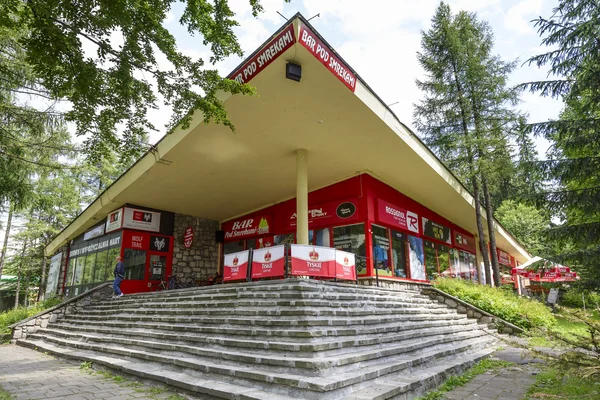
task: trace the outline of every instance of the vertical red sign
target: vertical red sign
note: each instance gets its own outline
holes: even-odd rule
[[[355,254],[342,251],[336,249],[336,278],[344,280],[357,280],[356,271]]]
[[[187,227],[184,234],[184,246],[189,249],[192,246],[193,242],[194,234],[193,229],[190,225],[190,227]]]

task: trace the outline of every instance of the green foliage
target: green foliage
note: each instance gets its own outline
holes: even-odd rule
[[[529,329],[537,327],[551,327],[555,325],[556,321],[549,308],[541,303],[536,301],[521,297],[502,289],[493,287],[486,286],[458,279],[444,278],[438,278],[434,283],[435,287],[459,299],[475,306],[493,315],[495,315],[511,323],[524,329]]]
[[[175,37],[164,25],[172,9],[180,10],[179,0],[131,0],[99,2],[92,0],[32,0],[25,2],[18,0],[0,1],[0,30],[20,33],[15,43],[24,57],[34,88],[43,88],[45,97],[68,100],[73,107],[61,116],[75,124],[78,135],[85,136],[85,148],[94,163],[115,147],[127,159],[132,160],[146,149],[147,133],[156,129],[148,119],[148,112],[159,107],[159,95],[172,110],[170,129],[180,123],[185,128],[189,124],[194,110],[199,110],[205,122],[214,121],[232,127],[222,103],[216,95],[220,91],[235,93],[254,93],[252,88],[232,80],[223,79],[211,65],[231,55],[243,55],[233,29],[238,24],[227,0],[210,2],[189,0],[183,2],[179,23],[191,35],[199,35],[201,43],[208,48],[210,55],[207,60],[191,58],[178,49]],[[259,0],[248,0],[255,16],[262,10]],[[90,48],[96,52],[92,58],[85,50]]]
[[[540,254],[546,247],[545,242],[544,231],[550,227],[550,218],[546,212],[535,207],[511,200],[505,200],[496,210],[495,215],[499,222],[524,245],[527,250],[533,254]]]
[[[92,367],[92,362],[90,361],[85,361],[80,364],[80,369],[85,370],[90,370]]]
[[[566,375],[560,369],[554,368],[550,368],[536,376],[536,383],[528,390],[527,395],[531,398],[546,398],[569,399],[596,399],[600,397],[600,382],[589,379],[583,379],[579,377]]]
[[[598,307],[600,304],[600,295],[596,293],[587,291],[583,291],[576,288],[572,288],[562,294],[560,304],[564,306],[582,309],[584,306],[584,300],[586,308]]]
[[[11,394],[0,387],[0,400],[13,400],[14,398]]]
[[[445,399],[445,394],[453,389],[464,385],[469,382],[477,376],[491,370],[494,370],[511,366],[513,363],[501,360],[484,359],[465,372],[464,374],[457,376],[452,376],[445,381],[439,388],[434,391],[429,392],[416,400],[441,400]]]

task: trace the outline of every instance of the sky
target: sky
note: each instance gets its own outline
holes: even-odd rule
[[[264,10],[257,19],[252,16],[248,0],[229,0],[240,26],[234,29],[245,55],[249,55],[274,33],[286,20],[278,12],[289,18],[300,11],[307,19],[320,14],[310,21],[313,26],[378,95],[389,105],[403,123],[412,126],[413,106],[421,97],[414,80],[424,77],[415,55],[420,49],[421,31],[430,29],[430,21],[440,0],[291,0],[290,4],[282,0],[261,0]],[[494,52],[507,61],[519,60],[518,67],[510,76],[510,85],[535,80],[544,80],[548,72],[523,63],[531,56],[545,51],[532,20],[540,16],[549,16],[558,0],[452,0],[447,2],[454,13],[463,10],[477,13],[479,19],[489,22],[495,36]],[[561,101],[542,98],[538,94],[523,93],[522,102],[518,107],[529,115],[530,122],[538,122],[556,118],[562,107]],[[202,46],[200,38],[189,36],[184,28],[179,25],[178,19],[181,9],[175,6],[164,25],[175,35],[181,51],[190,56],[208,58],[209,52]],[[159,131],[152,134],[150,140],[154,143],[163,136],[170,112],[169,107],[164,107],[150,117]],[[228,75],[243,59],[239,57],[231,57],[215,66],[222,75]],[[543,157],[549,144],[544,139],[535,138],[538,153]]]

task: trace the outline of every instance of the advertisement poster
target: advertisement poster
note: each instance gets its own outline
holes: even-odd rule
[[[107,216],[107,218],[105,232],[108,233],[121,228],[122,224],[123,209],[121,208],[119,209],[114,211]]]
[[[423,231],[423,235],[446,243],[450,245],[452,244],[451,228],[450,228],[423,217],[422,220]]]
[[[285,248],[284,244],[279,246],[269,247],[255,250],[253,251],[251,275],[253,279],[272,277],[281,277],[285,275]]]
[[[316,205],[310,205],[308,211],[308,221],[310,229],[315,229],[320,227],[329,226],[336,224],[345,224],[358,219],[358,214],[357,210],[358,206],[358,201],[355,199],[351,199],[346,201],[340,201],[332,202]],[[288,212],[286,219],[288,229],[296,228],[297,223],[297,217],[295,209]]]
[[[304,276],[335,277],[335,249],[326,247],[302,245],[291,245],[291,254],[292,258],[291,269],[291,274],[297,276]]]
[[[422,239],[413,236],[409,236],[409,246],[410,252],[409,256],[410,266],[410,278],[414,280],[426,280],[425,268],[424,261],[424,252],[423,243]]]
[[[462,250],[466,250],[472,253],[476,253],[476,248],[475,237],[471,236],[455,231],[454,232],[454,245]]]
[[[336,251],[336,278],[344,280],[357,280],[356,271],[355,254],[337,250]]]
[[[245,280],[247,276],[249,257],[250,250],[240,252],[228,254],[224,256],[224,262],[223,281],[241,280]]]
[[[161,214],[158,212],[125,207],[123,210],[123,222],[122,227],[127,228],[149,231],[156,232],[160,232],[160,220]]]

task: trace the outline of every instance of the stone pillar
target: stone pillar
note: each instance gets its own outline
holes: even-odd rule
[[[300,149],[296,151],[296,202],[297,227],[296,238],[298,244],[308,244],[308,168],[307,151],[304,149]]]

